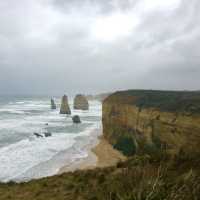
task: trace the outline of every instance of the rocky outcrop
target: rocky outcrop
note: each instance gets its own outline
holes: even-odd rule
[[[51,109],[56,109],[56,105],[54,99],[51,99]]]
[[[62,98],[61,102],[60,113],[61,114],[71,114],[71,111],[68,103],[68,99],[66,95],[65,94]]]
[[[89,108],[89,104],[87,99],[84,95],[78,94],[80,95],[76,95],[76,97],[74,99],[74,109],[84,110],[88,110]]]
[[[48,132],[44,132],[44,136],[47,137],[53,136],[52,135],[52,133]]]
[[[49,137],[52,136],[52,133],[48,132],[45,132],[43,133],[45,137]],[[38,137],[43,137],[43,135],[36,132],[32,133],[37,137],[40,138]]]
[[[34,132],[33,134],[37,137],[40,138],[38,137],[42,137],[44,136],[38,133]]]
[[[103,132],[106,139],[116,148],[120,150],[127,155],[132,155],[138,152],[153,152],[159,150],[164,150],[173,155],[181,153],[186,153],[190,155],[196,153],[200,153],[200,92],[177,92],[130,90],[131,91],[116,92],[104,100],[103,105]]]
[[[80,117],[77,115],[76,115],[72,117],[73,123],[81,123]]]

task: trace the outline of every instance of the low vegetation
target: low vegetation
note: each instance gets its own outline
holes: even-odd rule
[[[155,108],[161,110],[159,111],[176,112],[180,112],[188,115],[195,114],[199,114],[200,112],[200,91],[170,91],[148,90],[126,90],[128,91],[123,91],[117,92],[109,96],[110,97],[105,100],[107,101],[116,102],[116,98],[121,103],[126,104],[130,104],[135,105],[141,109],[146,108]]]
[[[198,200],[200,196],[200,156],[195,154],[192,158],[184,155],[179,155],[173,158],[169,158],[166,154],[161,153],[153,156],[149,155],[136,155],[123,162],[119,162],[116,166],[100,169],[78,171],[41,179],[19,184],[11,182],[6,184],[0,184],[0,200],[6,200],[69,200]]]
[[[136,146],[133,138],[129,136],[120,136],[122,137],[118,139],[116,145],[115,143],[114,148],[122,152],[124,155],[129,156],[134,155],[136,152]]]

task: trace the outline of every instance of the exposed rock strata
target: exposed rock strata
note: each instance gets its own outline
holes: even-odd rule
[[[68,99],[66,95],[65,94],[62,98],[61,102],[60,113],[61,114],[71,114],[71,111],[68,103]]]
[[[147,91],[139,91],[136,90],[132,91],[117,92],[105,99],[103,103],[103,132],[106,139],[118,149],[125,153],[127,155],[131,155],[138,152],[153,151],[164,149],[171,154],[183,153],[187,153],[191,154],[200,152],[200,92],[181,92]]]
[[[84,95],[78,94],[80,95],[76,95],[76,97],[74,99],[74,109],[84,110],[88,110],[89,108],[89,104],[86,97]]]

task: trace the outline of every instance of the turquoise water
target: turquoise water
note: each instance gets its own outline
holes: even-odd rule
[[[88,153],[88,146],[92,146],[97,139],[99,133],[92,131],[101,127],[101,103],[97,101],[90,101],[90,111],[85,111],[73,110],[72,100],[69,100],[70,106],[72,110],[72,115],[78,114],[81,118],[82,123],[77,125],[72,123],[71,116],[63,115],[59,115],[59,110],[60,98],[55,99],[58,109],[54,110],[50,110],[50,98],[42,97],[0,97],[0,181],[5,182],[12,180],[17,181],[24,181],[37,178],[44,177],[56,174],[60,168],[67,164],[68,166],[79,159],[87,157]],[[37,138],[32,134],[35,132],[42,134],[48,131],[52,133],[52,137]]]

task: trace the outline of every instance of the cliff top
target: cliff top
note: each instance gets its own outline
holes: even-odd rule
[[[162,111],[171,112],[186,112],[189,114],[200,114],[200,91],[169,91],[149,90],[129,90],[125,91],[119,91],[114,93],[105,99],[104,102],[114,102],[116,103],[133,105],[137,106],[141,108],[154,108],[158,109]]]

